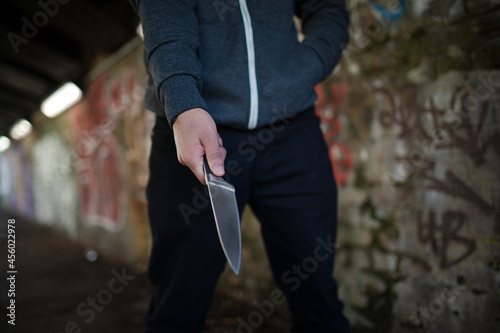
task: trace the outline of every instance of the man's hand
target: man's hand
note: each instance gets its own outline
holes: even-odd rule
[[[205,184],[203,168],[203,156],[206,155],[211,170],[217,176],[224,176],[224,159],[226,156],[226,151],[222,145],[222,140],[218,134],[216,125],[211,116],[204,110],[200,108],[195,108],[183,112],[179,114],[173,126],[174,136],[177,152],[178,159],[181,164],[189,167],[201,183]]]

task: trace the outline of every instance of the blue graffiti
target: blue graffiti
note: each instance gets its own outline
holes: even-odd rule
[[[379,4],[371,0],[367,0],[373,7],[375,9],[386,19],[392,22],[399,22],[401,19],[404,11],[405,5],[405,0],[399,0],[399,5],[398,9],[394,12],[391,12]]]

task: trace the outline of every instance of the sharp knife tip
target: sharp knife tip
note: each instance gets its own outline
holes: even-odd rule
[[[230,264],[230,266],[235,274],[235,275],[239,275],[240,271],[240,269],[241,265],[238,265],[238,267],[234,267],[234,266]]]

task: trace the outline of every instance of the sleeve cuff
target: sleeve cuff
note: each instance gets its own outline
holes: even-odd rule
[[[330,47],[324,42],[320,40],[309,40],[306,38],[303,42],[303,44],[309,47],[314,50],[321,61],[323,65],[323,78],[327,77],[333,70],[335,66],[338,62],[340,58],[342,51],[340,47],[336,47],[332,48]]]
[[[175,119],[180,113],[193,108],[201,108],[207,110],[207,106],[200,93],[196,79],[189,75],[175,75],[165,80],[159,87],[158,95],[159,95],[164,106],[165,113],[170,126],[172,126]]]

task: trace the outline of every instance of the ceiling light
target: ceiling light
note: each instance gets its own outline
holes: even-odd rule
[[[79,101],[82,97],[82,93],[81,89],[72,82],[68,82],[62,86],[56,91],[52,94],[46,99],[44,101],[41,106],[42,113],[51,118],[55,117],[63,112]]]
[[[20,140],[27,136],[27,135],[31,133],[32,129],[32,126],[30,122],[24,119],[21,119],[15,123],[11,129],[10,134],[11,137],[16,140]]]
[[[5,136],[1,136],[0,139],[0,152],[3,152],[9,148],[11,144],[10,140],[6,137]]]

